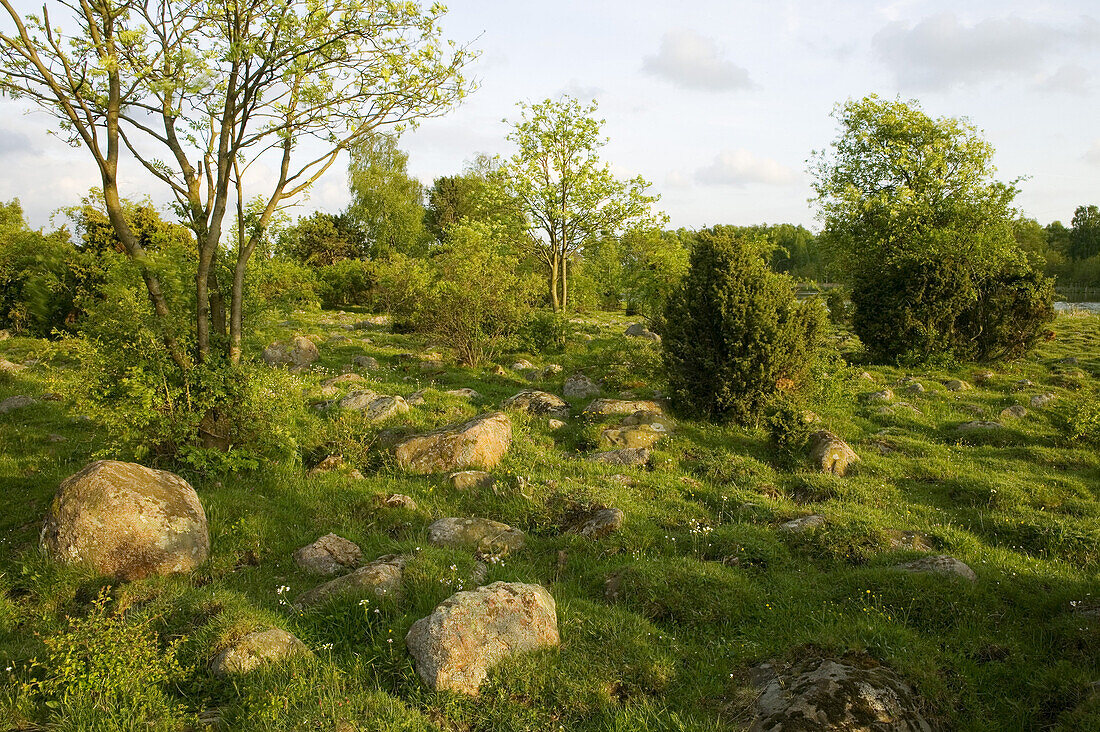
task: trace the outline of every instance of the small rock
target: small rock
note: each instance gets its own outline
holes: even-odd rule
[[[792,533],[802,533],[823,526],[826,522],[825,516],[815,514],[802,517],[788,521],[780,525],[779,530]]]
[[[0,372],[13,373],[25,370],[25,366],[17,364],[0,357]]]
[[[663,415],[664,411],[660,404],[654,401],[610,399],[605,398],[592,401],[581,414],[586,417],[602,417],[624,415],[631,415],[640,411],[657,413]]]
[[[215,675],[221,676],[247,673],[261,666],[280,661],[295,656],[311,655],[309,649],[295,636],[281,629],[272,628],[266,630],[249,633],[220,653],[212,662],[211,669]]]
[[[597,540],[617,531],[622,527],[624,520],[624,513],[620,509],[612,508],[595,508],[573,519],[566,528],[566,533],[578,534],[591,539]]]
[[[491,474],[481,471],[468,470],[453,473],[447,477],[453,488],[459,491],[465,491],[473,489],[491,489],[496,481]]]
[[[1033,408],[1040,408],[1044,407],[1052,402],[1056,399],[1056,395],[1050,391],[1045,393],[1031,397],[1030,403]]]
[[[415,662],[416,671],[424,682],[434,689],[476,695],[490,668],[508,658],[520,653],[559,645],[555,600],[540,585],[497,582],[471,591],[459,592],[444,601],[430,615],[415,622],[406,636],[406,645]]]
[[[540,377],[543,379],[559,374],[563,371],[563,367],[558,364],[549,364],[544,367],[540,373]]]
[[[341,344],[350,342],[350,338],[345,335],[339,334],[330,336],[325,343],[332,344]]]
[[[300,608],[307,608],[319,605],[339,596],[350,595],[384,597],[390,596],[399,597],[402,591],[403,573],[406,559],[399,555],[385,555],[349,573],[333,579],[302,594],[294,603]]]
[[[523,371],[530,370],[534,369],[534,365],[525,359],[521,359],[510,366],[513,371]]]
[[[355,357],[352,362],[357,368],[368,370],[377,370],[380,365],[376,358],[369,356],[361,355]]]
[[[362,551],[355,543],[331,533],[320,538],[313,543],[297,550],[293,556],[295,563],[305,571],[316,574],[331,575],[358,567],[362,557]]]
[[[503,556],[522,548],[526,540],[523,532],[503,523],[483,518],[471,517],[469,518],[443,518],[436,521],[428,527],[428,541],[434,545],[452,548],[470,550],[482,556]]]
[[[508,372],[500,365],[495,365],[491,371],[494,375],[499,376],[507,376]]]
[[[1014,384],[1014,388],[1017,390],[1022,390],[1034,386],[1033,382],[1029,379],[1025,379],[1017,380]]]
[[[547,422],[549,429],[555,431],[563,428],[568,424],[564,421],[559,419],[551,419]]]
[[[926,392],[925,387],[919,382],[913,382],[906,385],[905,389],[906,393],[915,394],[921,394]]]
[[[859,461],[859,457],[850,446],[835,434],[827,430],[821,430],[812,435],[810,441],[810,461],[823,472],[843,476],[851,465]]]
[[[392,494],[383,499],[383,504],[388,507],[396,507],[405,509],[415,511],[418,507],[414,499],[409,496],[402,494]]]
[[[444,393],[448,395],[461,397],[469,399],[479,399],[482,394],[471,388],[461,388],[445,391]]]
[[[630,326],[625,330],[624,335],[631,337],[635,337],[650,341],[659,342],[661,340],[659,335],[649,330],[642,324],[637,323]]]
[[[23,395],[16,395],[0,401],[0,414],[6,414],[15,410],[30,406],[36,403],[35,399],[29,396]]]
[[[579,373],[573,375],[566,380],[563,387],[563,393],[566,398],[584,398],[597,395],[601,391],[600,387],[587,376]]]
[[[975,372],[973,378],[976,384],[981,385],[985,385],[989,383],[993,380],[994,376],[993,372],[988,370]]]
[[[647,464],[652,456],[648,448],[627,448],[597,453],[587,458],[593,462],[599,462],[613,465],[628,466],[638,466]]]
[[[1021,405],[1013,405],[1004,409],[1000,413],[1001,418],[1012,418],[1019,419],[1025,417],[1027,414],[1027,409]]]
[[[506,409],[511,409],[535,415],[544,415],[560,419],[568,418],[570,409],[568,403],[555,395],[540,390],[525,390],[514,395],[503,402],[502,407]]]
[[[890,548],[895,550],[902,549],[931,552],[934,548],[926,534],[915,531],[907,531],[890,529],[886,531],[886,537]]]
[[[866,394],[862,397],[866,403],[873,404],[886,403],[892,401],[894,398],[894,394],[889,388]]]
[[[345,462],[342,456],[336,455],[330,455],[309,471],[308,475],[314,477],[331,472],[340,472],[354,479],[364,479],[362,473]]]
[[[1079,362],[1078,358],[1074,357],[1067,357],[1057,360],[1055,363],[1063,365],[1078,366]]]
[[[871,382],[873,383],[875,381],[873,377],[869,372],[864,371],[859,374],[858,379],[861,380]]]
[[[987,430],[998,429],[1004,426],[1000,423],[995,421],[981,420],[975,420],[958,425],[956,429],[961,432],[967,432]]]
[[[42,394],[40,398],[44,401],[59,402],[63,401],[64,397],[60,393],[54,392],[47,392]]]
[[[955,575],[972,582],[976,581],[977,577],[971,568],[959,560],[947,555],[932,556],[897,565],[896,569],[914,573],[928,573],[946,575]]]
[[[426,390],[420,390],[415,392],[406,398],[406,403],[411,406],[418,406],[426,403],[426,397],[425,399]]]
[[[948,392],[957,392],[969,390],[971,387],[967,382],[956,379],[945,381],[944,385]]]

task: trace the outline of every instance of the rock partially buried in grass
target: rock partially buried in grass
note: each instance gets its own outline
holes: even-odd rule
[[[247,634],[219,654],[210,666],[215,675],[245,674],[261,666],[282,661],[297,656],[311,655],[309,649],[295,636],[281,629],[272,628]]]
[[[309,471],[308,476],[314,477],[333,472],[341,473],[353,479],[360,480],[364,478],[361,472],[357,469],[347,464],[341,455],[329,455],[317,465]]]
[[[475,517],[463,518],[441,518],[428,527],[428,541],[437,546],[468,550],[483,556],[504,556],[522,548],[525,543],[525,536],[523,532],[506,524],[488,519]]]
[[[956,430],[962,432],[970,432],[992,430],[1004,427],[1001,423],[995,421],[981,420],[975,420],[958,425]]]
[[[6,414],[19,409],[34,405],[37,401],[33,398],[25,395],[16,395],[0,401],[0,414]]]
[[[663,409],[657,402],[644,400],[632,400],[610,399],[596,399],[586,407],[582,414],[587,417],[602,417],[622,415],[631,415],[640,411],[663,414]]]
[[[891,549],[906,549],[916,551],[930,552],[934,550],[933,546],[927,535],[917,531],[900,530],[890,529],[885,532],[888,545]]]
[[[297,336],[289,343],[275,342],[263,351],[262,358],[267,365],[279,366],[305,367],[317,360],[319,353],[316,345],[310,340],[303,336]]]
[[[354,366],[360,368],[367,370],[377,370],[379,367],[379,363],[375,358],[364,355],[354,357],[353,362]]]
[[[314,588],[300,595],[295,604],[300,608],[310,608],[327,602],[339,596],[388,597],[400,597],[402,589],[403,575],[406,559],[400,555],[385,555],[349,573],[336,578]]]
[[[1000,413],[1001,418],[1010,418],[1019,419],[1025,417],[1027,414],[1027,409],[1021,405],[1014,405],[1003,409]]]
[[[1049,392],[1031,397],[1030,403],[1033,408],[1043,408],[1056,399],[1056,394],[1050,392]]]
[[[815,514],[794,519],[786,522],[780,525],[780,530],[790,533],[800,533],[812,530],[823,526],[826,522],[825,516]]]
[[[930,732],[934,729],[922,714],[923,703],[910,684],[887,667],[870,665],[875,662],[869,658],[864,662],[853,664],[843,660],[821,659],[804,660],[788,668],[777,668],[769,664],[750,673],[759,680],[760,694],[755,704],[755,717],[749,732],[779,732],[799,730],[830,730],[910,732]]]
[[[635,466],[644,465],[649,462],[651,454],[648,448],[629,448],[597,453],[587,458],[593,462],[599,462],[613,465],[628,466]]]
[[[349,394],[339,401],[338,405],[342,408],[361,412],[368,422],[381,422],[398,415],[408,413],[409,407],[405,400],[400,396],[381,395],[369,390],[358,390]]]
[[[510,447],[512,436],[512,422],[502,411],[482,415],[462,424],[450,425],[434,431],[414,436],[394,446],[394,454],[400,466],[412,472],[423,473],[452,471],[464,468],[477,468],[490,469],[497,464]]]
[[[563,391],[564,396],[570,398],[584,398],[597,395],[601,391],[600,387],[587,376],[579,373],[571,376],[564,382]]]
[[[988,370],[983,370],[975,373],[973,377],[975,383],[979,385],[985,385],[989,383],[993,380],[994,376],[993,372]]]
[[[535,415],[543,415],[564,420],[569,417],[570,407],[565,401],[555,395],[540,390],[525,390],[509,398],[503,402],[502,407],[524,412]]]
[[[884,389],[863,395],[863,399],[866,403],[873,404],[881,404],[891,402],[894,398],[894,393],[889,389]]]
[[[617,428],[607,428],[601,434],[601,444],[606,447],[615,448],[651,448],[660,440],[668,436],[668,432],[659,425],[646,425],[621,426]]]
[[[456,593],[439,605],[430,615],[415,622],[406,636],[406,645],[415,662],[416,671],[425,683],[435,690],[448,690],[475,696],[491,668],[506,659],[520,653],[556,646],[560,643],[554,600],[543,587],[532,584],[496,582],[475,590]]]
[[[461,388],[445,391],[444,393],[448,395],[461,397],[471,399],[477,399],[481,397],[481,394],[472,388]]]
[[[618,508],[595,508],[580,515],[573,519],[566,529],[566,533],[578,534],[591,539],[600,539],[619,530],[622,526],[624,521],[624,513]]]
[[[839,476],[844,476],[851,465],[859,461],[859,457],[849,445],[835,434],[827,430],[821,430],[812,435],[810,441],[810,457],[812,464],[823,472],[829,473]]]
[[[480,489],[484,488],[489,489],[493,487],[495,480],[491,474],[483,471],[471,471],[454,472],[448,478],[453,488],[459,491],[465,491],[473,489]]]
[[[383,504],[388,507],[395,508],[403,508],[409,510],[415,511],[418,507],[414,499],[407,495],[403,494],[392,494],[383,499]]]
[[[914,573],[937,574],[951,576],[957,576],[972,582],[977,580],[976,575],[970,567],[956,558],[946,555],[932,556],[897,565],[896,569]]]
[[[967,382],[957,379],[953,379],[944,383],[946,390],[952,392],[957,392],[969,390],[971,387]]]
[[[294,553],[293,558],[296,564],[305,571],[316,574],[329,575],[347,571],[358,566],[362,557],[362,551],[355,543],[331,533],[321,537],[313,543],[299,549]]]
[[[169,472],[150,469],[137,464],[114,461],[96,461],[61,483],[48,513],[40,537],[40,546],[50,558],[65,564],[86,564],[102,574],[128,580],[150,576],[192,571],[208,557],[210,543],[206,517],[196,492],[185,480]]]
[[[24,365],[17,364],[0,357],[0,372],[11,373],[15,373],[26,369]]]

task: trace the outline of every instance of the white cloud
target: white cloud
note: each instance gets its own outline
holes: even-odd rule
[[[742,186],[753,183],[760,183],[770,185],[788,185],[798,181],[798,175],[794,170],[772,159],[758,157],[744,149],[721,151],[711,164],[696,171],[695,178],[697,182],[706,185],[723,185]]]
[[[1083,43],[1094,42],[1100,35],[1100,23],[1085,17],[1075,29],[1061,28],[1016,17],[987,18],[972,24],[964,24],[951,12],[928,17],[913,25],[904,21],[890,22],[872,37],[872,46],[876,56],[893,72],[900,87],[922,90],[938,90],[987,81],[992,77],[1036,73],[1051,55]]]
[[[690,178],[682,172],[674,170],[667,174],[665,178],[665,183],[666,187],[674,189],[683,189],[690,188],[692,184]]]
[[[1050,74],[1042,78],[1036,85],[1037,90],[1049,92],[1062,92],[1072,94],[1083,95],[1088,93],[1090,86],[1091,74],[1086,68],[1077,64],[1065,64]]]
[[[717,91],[755,88],[747,70],[726,59],[715,41],[692,31],[667,31],[662,39],[660,51],[655,55],[646,56],[643,63],[643,70],[652,75],[658,76],[684,88]]]

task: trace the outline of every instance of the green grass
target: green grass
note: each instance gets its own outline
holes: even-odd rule
[[[543,419],[514,415],[514,446],[496,470],[497,490],[452,491],[442,476],[410,476],[396,470],[379,446],[382,429],[420,430],[471,417],[527,387],[560,393],[562,381],[577,370],[604,381],[607,397],[626,389],[645,399],[660,389],[653,346],[619,336],[629,319],[606,315],[587,317],[564,354],[509,354],[502,362],[560,363],[565,371],[544,381],[450,365],[434,376],[398,354],[425,352],[430,343],[418,336],[342,329],[362,315],[308,312],[259,324],[254,347],[295,332],[320,336],[321,359],[312,371],[294,377],[305,403],[322,398],[318,384],[360,354],[375,356],[383,367],[365,375],[377,392],[405,395],[426,388],[426,403],[392,423],[371,427],[346,412],[307,410],[300,423],[299,460],[236,475],[183,474],[195,485],[209,515],[211,559],[193,576],[154,578],[111,587],[109,608],[122,609],[125,622],[151,630],[162,649],[177,641],[182,677],[146,691],[159,706],[148,726],[45,693],[33,682],[55,672],[44,639],[63,636],[110,582],[81,569],[50,565],[36,551],[41,520],[59,482],[107,449],[107,434],[64,395],[79,376],[63,344],[16,338],[0,342],[0,357],[41,362],[18,374],[0,374],[0,397],[58,391],[64,397],[0,416],[0,720],[13,729],[333,729],[341,719],[363,730],[712,730],[744,728],[751,719],[752,694],[744,670],[770,659],[862,651],[893,667],[915,684],[944,728],[975,730],[1100,727],[1100,704],[1091,684],[1100,678],[1100,621],[1073,608],[1100,604],[1100,460],[1095,446],[1067,439],[1065,407],[1095,397],[1100,371],[1100,317],[1060,316],[1056,337],[1025,360],[995,366],[991,382],[954,394],[942,386],[951,377],[974,382],[975,366],[909,370],[860,364],[856,351],[835,354],[809,404],[827,426],[852,444],[863,460],[843,479],[779,460],[762,431],[684,421],[656,451],[651,471],[588,463],[599,430],[577,418],[555,433]],[[425,529],[437,517],[468,515],[492,517],[528,532],[528,546],[490,567],[488,580],[538,582],[557,602],[562,647],[512,659],[492,672],[477,700],[431,691],[419,681],[402,641],[408,627],[469,580],[475,566],[470,554],[427,546]],[[331,531],[358,543],[367,559],[395,552],[410,554],[403,601],[361,603],[352,597],[300,614],[287,601],[320,582],[294,566],[292,551]],[[207,668],[220,649],[250,630],[275,625],[296,633],[314,652],[313,657],[234,679],[215,679]],[[899,573],[893,567],[922,553],[889,543],[895,531],[919,531],[936,550],[970,564],[979,582]],[[561,531],[578,506],[620,507],[627,517],[623,530],[596,543]],[[1028,406],[1028,415],[987,433],[958,433],[960,422],[993,418],[1015,402]],[[334,451],[362,470],[366,479],[305,475],[308,468]],[[918,409],[881,413],[858,397],[885,386]],[[824,527],[802,534],[784,534],[778,524],[813,512],[827,517]],[[394,492],[411,495],[418,509],[385,508],[378,499]],[[926,393],[907,395],[896,381],[907,374],[920,378]],[[1032,410],[1028,398],[1049,391],[1059,396],[1052,406]],[[443,392],[470,386],[482,395],[472,401]],[[1068,355],[1081,361],[1070,378],[1058,360]],[[347,334],[349,343],[324,345],[330,334]],[[608,599],[607,577],[616,577],[617,593]],[[1016,392],[1015,382],[1026,377],[1035,385]],[[589,400],[570,400],[576,414]]]

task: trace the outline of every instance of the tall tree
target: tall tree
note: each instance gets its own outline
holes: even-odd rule
[[[377,133],[365,136],[351,148],[351,161],[349,167],[349,184],[353,199],[346,214],[363,233],[373,257],[386,250],[413,253],[423,248],[427,236],[424,225],[425,209],[423,204],[424,190],[419,181],[409,176],[407,170],[408,155],[397,147],[397,135]]]
[[[1069,254],[1074,259],[1086,259],[1100,253],[1100,209],[1096,205],[1082,206],[1076,208],[1069,233]]]
[[[242,357],[244,275],[250,258],[277,210],[312,185],[348,149],[379,128],[444,113],[469,90],[460,72],[472,54],[465,48],[442,42],[439,22],[443,6],[422,9],[418,3],[392,0],[91,0],[56,3],[68,20],[59,25],[47,3],[41,16],[21,16],[9,0],[0,0],[9,21],[0,31],[0,91],[26,100],[51,114],[71,143],[84,149],[100,171],[105,207],[119,241],[139,266],[159,322],[166,325],[171,308],[145,250],[126,220],[118,182],[132,160],[173,194],[184,222],[195,234],[197,249],[193,353],[164,327],[161,336],[174,362],[185,372],[194,360],[207,361],[219,350],[233,363]],[[222,234],[235,199],[239,245],[233,255],[227,337],[223,351],[212,337],[212,309],[222,308],[216,261],[222,254]],[[250,220],[245,211],[245,174],[267,162],[271,167],[258,216]]]
[[[646,193],[650,184],[640,176],[624,181],[615,178],[607,165],[601,163],[597,153],[608,141],[600,136],[600,128],[604,121],[592,118],[597,108],[596,101],[584,107],[574,98],[564,96],[556,101],[550,99],[531,105],[520,103],[520,119],[515,122],[508,137],[518,148],[505,167],[504,175],[509,193],[518,199],[529,219],[531,249],[546,269],[550,300],[555,311],[568,308],[568,264],[571,258],[582,255],[586,243],[601,235],[613,236],[633,227],[643,228],[664,218],[652,213],[652,206],[660,197]]]

